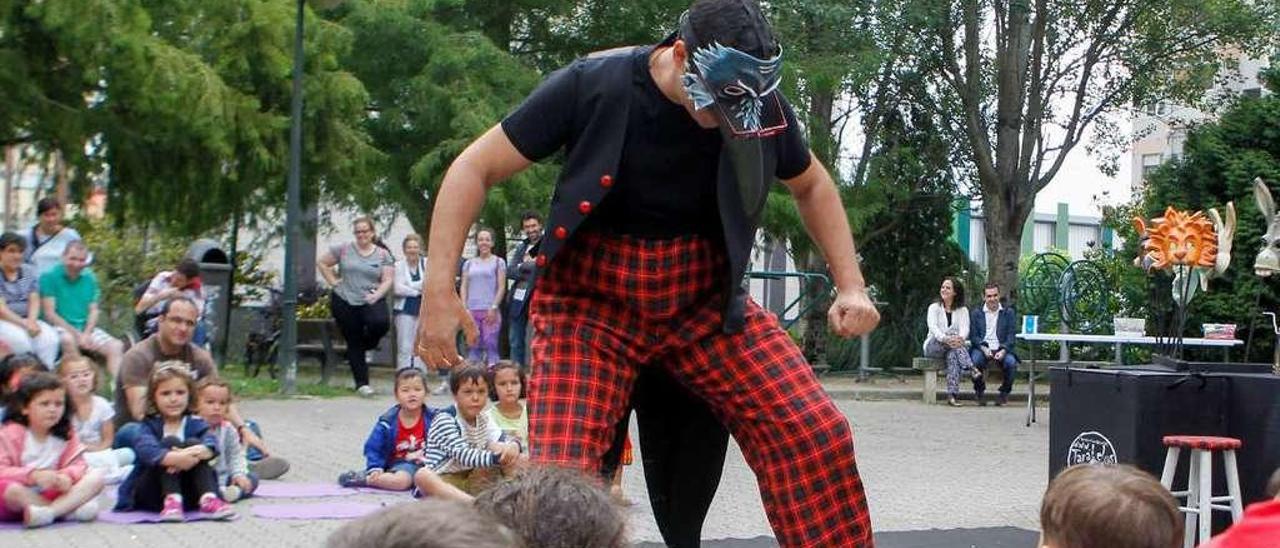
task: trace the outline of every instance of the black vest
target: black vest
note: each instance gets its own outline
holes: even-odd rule
[[[547,224],[536,253],[539,274],[554,264],[555,257],[576,230],[611,190],[625,141],[632,91],[635,56],[649,56],[653,46],[611,50],[576,61],[567,69],[574,72],[578,105],[573,134],[566,146],[567,155],[553,195]],[[723,275],[726,299],[722,331],[728,333],[740,332],[743,328],[747,281],[745,275],[767,193],[763,193],[757,204],[744,205],[734,171],[724,146],[719,160],[717,195],[729,267]],[[776,137],[761,139],[764,172],[771,182],[777,165]]]

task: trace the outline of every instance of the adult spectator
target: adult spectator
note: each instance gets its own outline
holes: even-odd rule
[[[100,289],[94,272],[86,266],[88,251],[83,241],[75,240],[66,244],[62,254],[62,262],[40,276],[39,290],[42,300],[44,319],[74,341],[73,350],[86,350],[100,354],[105,358],[108,371],[113,378],[118,375],[123,351],[123,343],[98,326]]]
[[[210,352],[190,343],[198,317],[197,307],[192,300],[184,296],[177,296],[164,302],[161,306],[157,332],[133,346],[123,356],[120,374],[114,385],[115,420],[118,432],[125,423],[141,420],[144,416],[147,404],[146,391],[152,371],[156,363],[175,360],[186,363],[195,376],[194,380],[217,375],[217,369]]]
[[[499,346],[498,337],[501,327],[501,314],[498,308],[504,297],[506,284],[503,274],[506,270],[505,260],[493,254],[494,232],[488,228],[480,228],[475,235],[476,256],[463,262],[460,295],[479,330],[479,335],[468,350],[468,359],[474,362],[484,363],[491,369],[499,359]]]
[[[136,431],[131,423],[142,419],[146,412],[148,383],[152,373],[158,363],[177,360],[186,363],[191,370],[195,380],[217,376],[217,368],[209,352],[191,343],[198,316],[197,306],[190,298],[180,295],[163,302],[158,320],[156,333],[133,346],[123,357],[120,375],[114,383],[114,397],[116,433],[115,447],[130,446]],[[250,469],[264,479],[274,479],[287,471],[287,462],[271,457],[254,424],[240,415],[237,404],[228,407],[227,419],[240,434],[250,459]]]
[[[1013,351],[1015,340],[1015,322],[1013,310],[1002,306],[999,285],[994,283],[987,283],[984,287],[983,300],[985,305],[970,312],[969,349],[972,364],[983,374],[973,377],[973,383],[978,405],[985,406],[985,375],[988,363],[999,363],[1004,377],[996,400],[997,407],[1006,404],[1011,390],[1018,360]]]
[[[0,338],[12,353],[32,353],[51,371],[57,360],[60,338],[56,329],[47,323],[39,320],[40,307],[38,278],[32,265],[24,263],[23,258],[26,241],[22,236],[12,232],[5,232],[0,238],[0,332]]]
[[[193,259],[187,258],[180,261],[173,270],[159,272],[150,282],[135,305],[138,332],[144,338],[154,333],[157,328],[157,319],[166,301],[178,296],[183,296],[191,300],[195,305],[201,318],[204,310],[205,298],[198,264]],[[193,342],[198,345],[203,344],[204,340],[198,317],[196,330],[193,336]]]
[[[81,235],[75,230],[63,224],[63,206],[57,198],[47,197],[37,201],[38,222],[29,230],[27,246],[24,252],[24,261],[35,265],[36,276],[40,276],[59,264],[65,248],[70,242],[82,240]]]
[[[507,278],[513,282],[508,300],[507,313],[510,353],[511,359],[522,366],[527,366],[528,346],[528,309],[527,305],[532,292],[536,271],[535,257],[532,252],[539,242],[543,229],[540,213],[530,210],[522,215],[521,225],[525,238],[516,248],[508,262],[507,271]]]
[[[970,331],[968,310],[965,306],[965,297],[963,287],[959,280],[953,277],[945,277],[940,286],[939,299],[930,305],[927,312],[928,335],[923,346],[925,356],[945,358],[948,402],[952,406],[958,406],[959,378],[961,373],[975,371],[966,347]]]
[[[331,311],[347,344],[346,357],[351,368],[357,392],[364,397],[372,396],[375,391],[370,387],[366,351],[374,349],[390,329],[390,319],[385,300],[394,282],[394,259],[390,251],[377,240],[373,220],[368,217],[361,217],[353,222],[354,242],[334,245],[319,258],[317,264],[322,277],[333,289],[331,296]]]
[[[421,360],[414,355],[413,346],[416,337],[418,316],[421,303],[422,280],[425,273],[425,257],[421,254],[422,238],[416,234],[408,234],[401,243],[405,259],[396,263],[395,274],[395,299],[393,304],[397,343],[397,370],[413,367],[425,370]]]

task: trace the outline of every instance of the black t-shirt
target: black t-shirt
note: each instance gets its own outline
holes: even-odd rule
[[[718,203],[716,199],[716,179],[722,138],[718,130],[701,128],[682,105],[672,102],[658,89],[649,71],[649,55],[632,55],[634,64],[627,134],[613,188],[582,227],[648,238],[666,238],[691,234],[721,237]],[[563,69],[550,75],[502,124],[503,130],[519,152],[528,159],[536,161],[546,157],[573,141],[574,75],[570,69]],[[782,180],[799,175],[808,168],[811,160],[803,133],[789,105],[784,101],[784,110],[789,126],[786,132],[777,137],[778,160],[775,175]]]

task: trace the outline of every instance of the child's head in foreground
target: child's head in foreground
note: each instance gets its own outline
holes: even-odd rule
[[[1128,465],[1085,465],[1070,466],[1051,481],[1043,500],[1040,514],[1042,533],[1041,546],[1048,548],[1176,548],[1183,545],[1183,519],[1171,494],[1150,474]]]
[[[478,512],[469,504],[429,497],[421,501],[397,505],[351,522],[334,532],[327,541],[327,548],[518,548],[522,546],[511,531]]]
[[[602,487],[576,471],[551,467],[536,467],[524,470],[514,478],[500,483],[479,495],[475,502],[475,508],[508,527],[528,546],[542,548],[575,548],[589,546],[595,548],[621,548],[629,545],[625,528],[625,518]]]

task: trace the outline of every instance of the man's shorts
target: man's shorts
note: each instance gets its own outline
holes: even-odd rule
[[[114,341],[119,341],[117,339],[101,328],[95,327],[92,333],[92,341],[96,348]],[[58,326],[56,329],[60,335],[66,334],[75,337],[69,331],[62,327]]]

